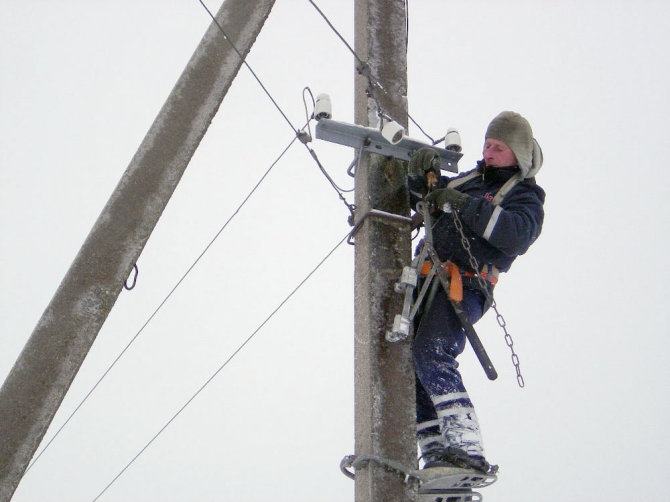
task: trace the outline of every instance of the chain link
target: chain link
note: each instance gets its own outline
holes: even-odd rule
[[[499,325],[502,329],[504,333],[504,339],[511,352],[511,359],[516,371],[518,385],[522,388],[526,385],[521,372],[519,359],[513,347],[514,343],[511,335],[507,330],[507,325],[505,319],[498,310],[496,302],[488,288],[485,279],[481,276],[480,267],[476,259],[472,253],[470,244],[464,232],[462,223],[456,212],[452,210],[454,223],[460,235],[462,246],[469,256],[469,263],[476,277],[479,286],[486,296],[487,300],[496,313],[496,318]]]

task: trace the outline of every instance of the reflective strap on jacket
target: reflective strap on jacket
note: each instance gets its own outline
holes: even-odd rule
[[[500,204],[509,191],[518,183],[523,180],[521,173],[517,173],[509,179],[498,191],[491,202],[495,206],[494,209],[482,235],[485,240],[489,241],[494,231],[499,218],[503,210]]]
[[[454,189],[468,181],[482,174],[475,170],[470,173],[460,178],[456,178],[451,180],[447,183],[447,187]]]

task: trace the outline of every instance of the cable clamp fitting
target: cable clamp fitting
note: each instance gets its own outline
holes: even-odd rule
[[[372,70],[369,64],[366,62],[361,61],[359,65],[358,65],[356,69],[358,73],[362,76],[367,78],[370,79],[372,75]]]
[[[312,137],[309,132],[304,130],[301,130],[297,132],[297,138],[304,144],[306,144],[312,141]]]

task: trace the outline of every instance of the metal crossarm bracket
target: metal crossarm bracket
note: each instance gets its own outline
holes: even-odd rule
[[[348,237],[348,243],[353,245],[353,241],[356,234],[365,221],[369,217],[375,217],[401,223],[411,224],[412,222],[411,218],[404,216],[375,209],[370,209],[359,219],[355,223],[353,228]]]
[[[408,161],[413,153],[419,149],[428,146],[437,151],[440,157],[440,169],[451,172],[458,172],[458,162],[462,156],[462,154],[419,141],[409,137],[404,137],[397,144],[392,144],[384,138],[378,129],[323,118],[318,121],[315,130],[315,138],[326,141],[368,151],[382,155],[394,157],[401,160]]]

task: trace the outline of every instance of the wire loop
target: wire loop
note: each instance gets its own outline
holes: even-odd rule
[[[136,263],[133,268],[134,272],[132,283],[129,287],[127,279],[124,283],[124,288],[127,290],[132,290],[136,285],[138,274],[138,267]]]

